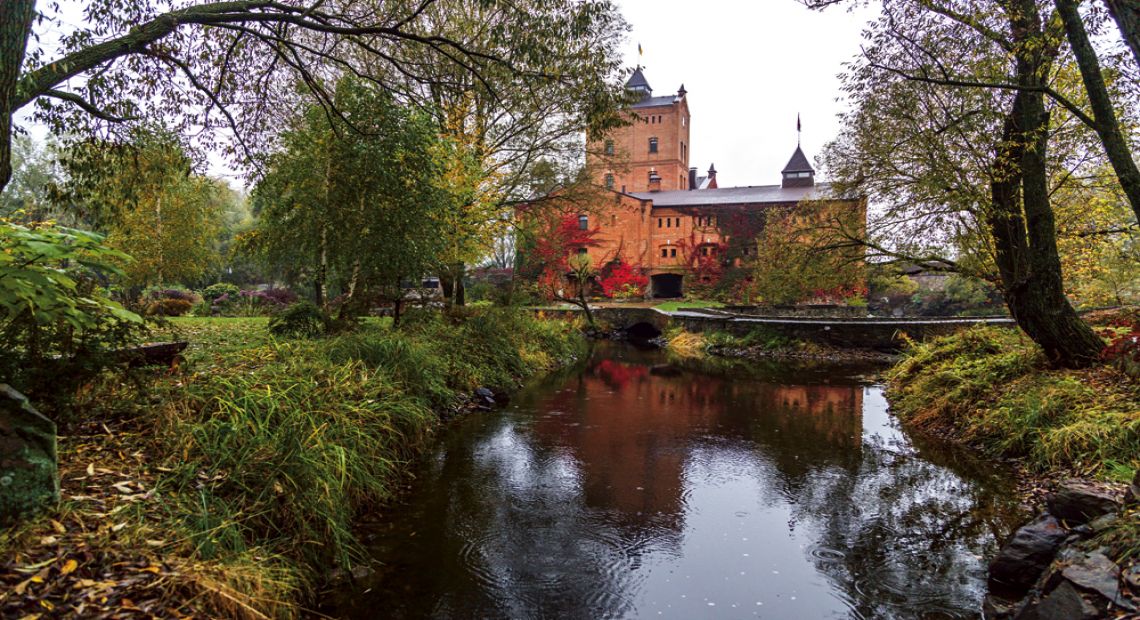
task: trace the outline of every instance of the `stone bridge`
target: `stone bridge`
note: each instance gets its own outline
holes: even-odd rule
[[[887,318],[769,317],[743,314],[715,309],[688,309],[666,312],[652,308],[607,306],[592,309],[597,322],[611,329],[620,329],[638,337],[656,337],[670,327],[677,326],[694,333],[719,331],[741,336],[759,330],[776,337],[813,342],[838,347],[898,351],[904,343],[904,337],[918,341],[953,333],[959,330],[981,324],[1015,327],[1013,319],[1005,317],[969,318]],[[581,309],[543,310],[544,315],[562,318],[575,318],[581,316]]]

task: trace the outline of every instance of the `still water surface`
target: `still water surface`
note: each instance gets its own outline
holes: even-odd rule
[[[375,576],[340,593],[327,613],[343,618],[966,618],[977,617],[985,579],[985,560],[1018,519],[1008,481],[964,454],[907,438],[888,415],[881,388],[861,379],[856,368],[779,365],[747,369],[666,364],[664,353],[603,342],[583,366],[525,388],[505,410],[464,418],[449,428],[420,469],[408,498],[365,528],[379,570]]]

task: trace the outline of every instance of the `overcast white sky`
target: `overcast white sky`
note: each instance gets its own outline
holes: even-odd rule
[[[685,3],[674,0],[616,0],[632,28],[626,61],[631,67],[639,62],[636,45],[640,42],[645,53],[639,61],[656,96],[675,92],[682,83],[687,88],[692,121],[690,164],[703,173],[715,162],[720,186],[776,184],[796,145],[796,114],[802,114],[804,151],[813,163],[822,146],[838,133],[837,115],[843,108],[838,77],[844,63],[859,53],[863,25],[876,14],[866,8],[849,13],[844,7],[812,12],[795,0],[707,0]]]
[[[843,108],[838,77],[845,63],[858,53],[863,26],[875,13],[864,8],[850,13],[845,7],[812,12],[795,0],[704,0],[699,3],[675,0],[616,0],[631,27],[625,60],[630,67],[640,63],[657,96],[675,92],[683,82],[687,90],[692,117],[691,164],[704,173],[711,162],[717,165],[719,186],[776,184],[796,145],[796,114],[802,114],[804,151],[812,161],[839,130],[836,116]],[[221,160],[212,157],[210,173],[242,182]],[[78,22],[81,3],[70,0],[63,2],[66,17]],[[42,140],[45,133],[42,127],[29,127],[25,113],[15,119]],[[638,58],[637,45],[641,44],[645,54]]]

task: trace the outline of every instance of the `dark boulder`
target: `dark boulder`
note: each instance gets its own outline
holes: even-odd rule
[[[1067,530],[1052,515],[1042,515],[1035,521],[1017,530],[1002,547],[997,556],[990,565],[988,585],[991,592],[1004,596],[1016,598],[1028,591],[1051,563],[1059,547],[1068,535]]]
[[[1120,572],[1119,567],[1101,552],[1094,552],[1083,555],[1061,570],[1062,577],[1082,590],[1098,594],[1107,601],[1115,602],[1119,600],[1120,592],[1119,584]]]
[[[1120,509],[1120,504],[1112,494],[1088,482],[1074,480],[1063,482],[1056,491],[1048,496],[1047,500],[1048,510],[1050,514],[1070,524],[1084,524],[1103,515],[1115,513]]]
[[[1093,620],[1104,616],[1102,610],[1088,600],[1069,581],[1064,581],[1051,592],[1040,600],[1035,609],[1035,615],[1029,616],[1038,620]]]
[[[494,393],[490,390],[483,387],[475,389],[475,396],[484,403],[488,405],[494,405],[496,401],[495,400]]]

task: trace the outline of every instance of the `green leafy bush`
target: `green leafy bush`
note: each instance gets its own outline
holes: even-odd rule
[[[40,405],[68,400],[76,387],[115,360],[111,351],[135,341],[144,327],[142,318],[107,297],[103,285],[108,275],[120,274],[113,262],[130,260],[127,255],[104,246],[102,236],[93,233],[53,226],[27,227],[0,221],[0,377],[31,397]]]
[[[301,301],[291,305],[270,319],[268,326],[270,333],[276,336],[289,337],[311,337],[325,333],[329,325],[329,319],[325,313],[313,303],[308,301]]]
[[[207,301],[212,302],[222,296],[227,295],[231,297],[235,297],[240,293],[240,289],[237,285],[230,283],[219,282],[206,287],[202,292],[202,297]]]

